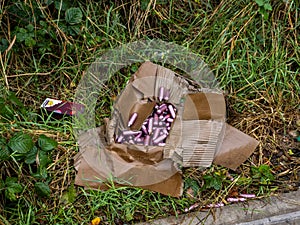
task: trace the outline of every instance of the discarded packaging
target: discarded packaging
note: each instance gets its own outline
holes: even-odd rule
[[[51,114],[54,118],[60,118],[64,115],[71,116],[73,116],[84,111],[84,105],[77,103],[70,102],[66,101],[48,98],[47,97],[43,103],[42,102],[41,109],[44,109],[47,113]]]
[[[182,167],[209,167],[212,163],[224,166],[234,170],[246,160],[253,152],[258,144],[256,140],[226,123],[226,107],[223,94],[219,91],[201,88],[182,76],[162,66],[147,61],[141,65],[137,72],[133,74],[130,80],[115,102],[111,119],[106,119],[103,126],[85,131],[79,137],[78,142],[80,151],[75,158],[75,167],[77,171],[75,184],[91,188],[99,188],[104,190],[108,188],[107,181],[112,181],[117,185],[139,187],[175,197],[181,196],[183,191]]]

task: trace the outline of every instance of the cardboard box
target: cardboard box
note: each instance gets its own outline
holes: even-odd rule
[[[112,179],[117,185],[126,185],[140,187],[176,197],[182,196],[183,184],[181,173],[181,167],[209,167],[213,163],[235,169],[250,156],[258,144],[256,140],[234,128],[226,124],[226,108],[223,94],[216,90],[202,89],[194,85],[183,77],[166,68],[146,61],[131,78],[130,81],[115,102],[111,120],[107,119],[102,127],[81,133],[78,143],[80,151],[75,160],[75,167],[78,172],[74,183],[89,188],[98,188],[103,189],[107,188],[105,182]],[[143,121],[148,118],[156,104],[160,101],[160,93],[161,87],[169,91],[168,102],[176,108],[176,116],[163,146],[117,143],[116,139],[121,131],[128,130],[140,131]],[[133,113],[137,113],[138,117],[130,128],[127,124]]]

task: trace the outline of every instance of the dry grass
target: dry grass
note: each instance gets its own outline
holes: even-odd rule
[[[133,1],[132,3],[103,1],[103,2],[80,1],[76,3],[67,2],[81,8],[84,15],[80,27],[80,34],[72,36],[62,28],[64,11],[56,10],[52,4],[47,8],[42,1],[3,1],[0,6],[1,37],[8,41],[8,48],[1,52],[0,59],[1,66],[0,89],[14,91],[32,114],[28,120],[2,121],[0,135],[9,139],[13,133],[22,130],[36,137],[42,133],[59,141],[59,146],[53,154],[53,162],[48,168],[52,178],[50,183],[51,195],[50,199],[40,199],[32,192],[33,180],[25,167],[18,167],[14,161],[0,162],[2,179],[6,176],[17,175],[26,188],[16,205],[0,200],[0,214],[4,224],[59,224],[63,223],[86,224],[95,216],[100,216],[104,223],[122,224],[128,221],[148,220],[164,216],[183,213],[185,208],[196,202],[202,205],[214,202],[226,201],[226,196],[233,196],[238,192],[254,193],[262,197],[281,192],[297,190],[300,184],[300,159],[299,144],[290,133],[299,130],[299,93],[300,61],[299,6],[296,1],[274,1],[268,20],[262,18],[254,1],[206,1]],[[209,188],[196,193],[191,198],[185,191],[184,198],[174,199],[138,189],[128,188],[114,188],[105,194],[100,192],[87,192],[75,186],[75,195],[72,191],[75,173],[73,166],[73,158],[78,150],[72,132],[72,124],[66,119],[59,121],[38,121],[35,113],[43,100],[47,97],[72,100],[77,86],[86,69],[94,59],[107,49],[142,38],[159,38],[189,47],[191,51],[199,54],[211,67],[227,94],[228,122],[235,127],[256,138],[260,143],[254,154],[236,171],[214,166],[205,170],[187,169],[183,175],[196,181],[196,186],[200,188],[206,185],[202,176],[213,175],[222,178],[222,189]],[[17,27],[24,27],[29,23],[34,25],[36,34],[45,27],[49,33],[43,37],[33,37],[40,43],[45,42],[51,49],[39,53],[39,45],[29,47],[15,37]],[[123,84],[118,79],[111,82],[115,89],[112,93],[103,93],[103,101],[99,100],[99,120],[110,114],[111,99],[122,89]],[[251,167],[258,167],[263,164],[268,165],[276,179],[269,185],[261,185],[257,179],[252,179]],[[31,16],[23,18],[12,8],[16,4]],[[41,25],[38,21],[45,21],[46,25]],[[77,200],[70,200],[68,196],[73,196]],[[131,206],[126,207],[126,202],[130,202]],[[123,71],[125,77],[129,72]],[[229,181],[233,175],[234,182]]]

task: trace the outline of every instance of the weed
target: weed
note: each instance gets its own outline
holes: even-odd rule
[[[234,192],[247,192],[267,196],[277,191],[291,191],[299,188],[299,155],[296,141],[288,135],[290,130],[297,130],[299,95],[299,69],[300,61],[298,7],[296,1],[270,1],[266,0],[226,1],[135,1],[131,4],[117,1],[75,1],[65,0],[29,1],[13,0],[0,3],[0,61],[1,65],[0,88],[0,151],[1,181],[0,220],[7,224],[87,224],[96,217],[100,217],[103,224],[115,224],[130,223],[183,213],[185,208],[196,202],[201,206],[222,200],[226,196]],[[49,117],[43,117],[37,113],[42,101],[47,97],[72,100],[77,86],[87,67],[106,50],[140,38],[158,38],[186,46],[193,52],[199,54],[212,69],[227,94],[228,123],[249,134],[261,142],[257,150],[236,172],[215,166],[202,170],[195,168],[188,169],[184,172],[185,182],[185,192],[180,199],[172,198],[137,188],[111,186],[108,191],[87,191],[73,185],[75,173],[73,158],[78,151],[73,134],[72,125],[68,119],[54,120]],[[101,93],[96,106],[96,121],[99,126],[104,117],[109,117],[114,98],[120,93],[129,77],[140,65],[133,65],[119,72],[107,82],[107,88]],[[192,198],[186,194],[191,188],[194,194]],[[233,181],[226,178],[230,171]],[[289,154],[292,148],[294,154]]]

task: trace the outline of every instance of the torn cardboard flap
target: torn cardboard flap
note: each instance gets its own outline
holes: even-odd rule
[[[239,166],[248,159],[258,145],[259,143],[258,141],[235,128],[227,124],[226,123],[225,136],[220,148],[216,153],[213,163],[219,165],[235,170]]]
[[[148,61],[142,64],[138,70],[132,77],[114,104],[114,110],[110,120],[106,119],[104,126],[84,132],[79,139],[79,147],[80,151],[75,160],[77,172],[75,183],[82,186],[104,189],[108,187],[104,183],[111,179],[118,185],[127,185],[140,187],[176,197],[181,196],[183,189],[183,183],[180,168],[193,166],[202,167],[208,167],[213,163],[227,167],[234,170],[245,161],[253,152],[258,144],[256,140],[225,123],[226,109],[224,97],[219,91],[204,89],[194,86],[192,82],[168,69]],[[152,112],[159,98],[161,87],[169,92],[168,102],[174,106],[177,111],[164,145],[160,146],[149,146],[134,144],[116,143],[115,139],[125,130],[138,132],[144,122]],[[127,124],[133,113],[138,113],[133,125],[129,128]]]
[[[149,186],[158,183],[171,177],[179,171],[173,166],[172,160],[168,159],[163,159],[162,154],[162,147],[152,146],[148,146],[141,151],[142,146],[138,146],[121,144],[115,144],[108,146],[105,143],[100,145],[99,143],[94,141],[95,135],[99,135],[98,139],[102,139],[103,131],[106,128],[102,126],[98,129],[94,129],[86,133],[79,139],[80,149],[80,158],[83,158],[85,162],[97,172],[99,176],[108,178],[112,176],[119,181],[126,182],[133,186]],[[84,169],[81,161],[78,169]],[[91,142],[86,144],[85,138],[91,140]]]

